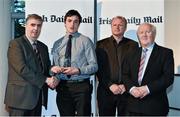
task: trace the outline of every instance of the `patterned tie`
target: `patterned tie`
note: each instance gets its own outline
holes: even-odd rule
[[[72,35],[69,35],[69,37],[66,48],[65,54],[65,58],[64,67],[71,67],[71,54],[72,40]],[[72,77],[70,76],[72,75],[67,75],[68,78]]]
[[[138,81],[139,85],[141,85],[142,79],[143,76],[142,76],[144,65],[145,65],[146,53],[148,50],[147,48],[144,48],[142,52],[140,64],[139,68],[138,77]]]
[[[40,64],[41,69],[41,71],[43,67],[41,59],[40,54],[38,50],[37,42],[34,42],[32,45],[34,51],[38,60],[39,66]]]

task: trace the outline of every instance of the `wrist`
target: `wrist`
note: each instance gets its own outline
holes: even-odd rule
[[[78,75],[82,74],[81,73],[81,72],[80,68],[76,68],[78,69]]]
[[[48,76],[45,81],[46,84],[48,84]]]

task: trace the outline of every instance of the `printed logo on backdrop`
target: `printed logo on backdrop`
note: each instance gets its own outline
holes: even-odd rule
[[[150,16],[138,17],[133,16],[131,17],[126,18],[128,23],[128,24],[132,24],[139,25],[142,23],[146,22],[151,23],[163,23],[163,17],[161,16],[154,17]],[[52,15],[48,16],[42,15],[42,17],[45,23],[46,22],[50,22],[54,23],[52,22],[56,23],[58,22],[60,23],[64,22],[64,16],[62,15],[63,16]],[[101,25],[107,24],[111,24],[112,19],[108,17],[104,18],[105,17],[100,17],[99,20],[98,24]],[[82,19],[82,23],[93,23],[94,19],[93,20],[93,16],[86,16],[88,17],[83,17]]]
[[[154,17],[150,16],[146,16],[142,17],[141,18],[132,16],[133,17],[127,18],[126,16],[127,23],[130,24],[140,25],[140,24],[145,22],[152,23],[163,23],[163,17],[161,16]],[[108,18],[99,18],[99,23],[100,25],[105,24],[110,24],[112,19],[111,19],[107,17]]]
[[[158,16],[154,17],[152,16],[148,16],[138,17],[132,16],[130,17],[126,17],[127,23],[133,25],[137,26],[144,22],[153,23],[159,24],[160,23],[164,23],[164,21],[163,16]],[[47,15],[42,15],[42,17],[44,21],[44,22],[53,23],[64,23],[64,18],[65,18],[62,14],[62,16],[53,15],[45,16]],[[136,34],[136,30],[134,29],[130,29],[125,32],[125,36],[138,42],[138,39]],[[101,25],[110,25],[112,20],[112,18],[106,17],[100,17],[98,21],[98,24]],[[82,22],[80,23],[90,24],[94,23],[94,17],[92,16],[88,16],[86,17],[82,17]]]
[[[42,17],[45,23],[46,22],[50,22],[54,23],[52,22],[57,23],[59,22],[60,23],[64,22],[64,18],[66,18],[62,15],[63,16],[52,15],[48,16],[42,15]],[[93,17],[91,16],[86,16],[88,17],[83,17],[82,19],[82,23],[93,23]]]

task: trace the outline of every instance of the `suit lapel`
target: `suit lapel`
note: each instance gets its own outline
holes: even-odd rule
[[[150,71],[152,64],[153,66],[154,61],[156,61],[158,54],[158,46],[159,45],[155,44],[151,54],[146,68],[145,71],[143,80],[147,79],[146,78],[146,74]]]
[[[32,54],[34,59],[35,59],[37,65],[38,61],[36,58],[36,56],[34,52],[33,48],[31,44],[28,40],[24,34],[22,41],[23,39],[23,45],[26,49],[28,51],[23,52],[25,53],[25,56],[29,56],[30,52]]]
[[[26,50],[30,50],[31,51],[33,56],[35,56],[32,58],[34,58],[36,63],[34,64],[39,65],[39,61],[36,54],[35,53],[31,44],[26,37],[25,35],[24,37],[23,41],[24,39],[24,44],[26,48],[30,48]],[[44,69],[44,65],[43,56],[42,58],[43,54],[42,56],[44,50],[43,49],[41,46],[40,42],[37,41],[38,50],[40,55],[41,60],[43,69]],[[36,66],[40,68],[39,69],[42,67],[38,66]],[[28,52],[28,54],[29,54],[29,53]]]
[[[29,48],[33,53],[33,48],[31,44],[28,40],[25,35],[23,36],[24,38],[23,37],[25,47]]]
[[[42,61],[42,69],[44,69],[44,63],[43,56],[44,52],[43,54],[44,51],[43,48],[40,43],[41,42],[37,41],[37,47],[39,52],[41,63]]]

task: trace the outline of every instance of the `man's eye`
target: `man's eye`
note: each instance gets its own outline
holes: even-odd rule
[[[35,25],[36,24],[32,24],[30,25],[34,27]]]

